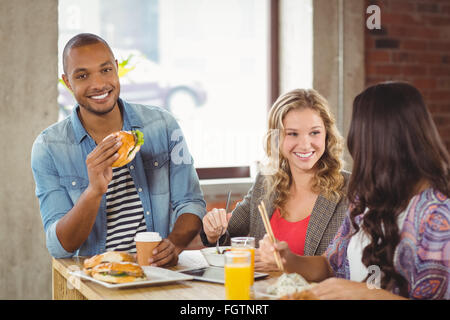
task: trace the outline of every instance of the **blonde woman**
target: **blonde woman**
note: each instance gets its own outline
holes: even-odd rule
[[[254,184],[246,196],[231,213],[226,213],[224,209],[212,209],[203,219],[203,228],[201,236],[204,245],[213,245],[220,236],[220,244],[228,245],[231,237],[242,236],[254,236],[257,244],[266,232],[257,207],[264,199],[275,237],[281,241],[286,241],[292,251],[300,255],[321,255],[334,237],[344,217],[347,207],[344,195],[349,174],[342,170],[343,164],[341,159],[343,147],[343,140],[337,129],[326,100],[316,90],[296,89],[279,97],[272,107],[269,115],[268,132],[265,143],[267,156],[270,160],[269,167],[276,168],[272,175],[258,174]],[[276,269],[275,261],[261,262],[257,249],[255,260],[255,269],[266,271]],[[279,143],[275,143],[274,134],[279,136]]]

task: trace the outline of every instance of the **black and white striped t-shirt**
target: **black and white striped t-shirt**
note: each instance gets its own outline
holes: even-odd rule
[[[136,233],[146,231],[146,225],[142,205],[133,180],[126,165],[119,168],[113,168],[113,177],[108,186],[106,197],[107,228],[106,247],[106,251],[126,251],[134,253],[136,250],[134,239]]]

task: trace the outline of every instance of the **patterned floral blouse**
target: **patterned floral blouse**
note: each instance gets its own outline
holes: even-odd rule
[[[395,251],[394,258],[394,267],[408,282],[409,299],[450,299],[450,199],[438,191],[430,188],[412,198],[406,210],[406,217],[401,230],[401,240]],[[351,224],[349,214],[347,214],[336,236],[324,254],[327,258],[334,271],[336,277],[350,279],[350,269],[347,254],[347,250],[350,239],[355,230]],[[362,218],[361,214],[355,221],[359,224]],[[394,288],[393,293],[398,294],[398,290]]]

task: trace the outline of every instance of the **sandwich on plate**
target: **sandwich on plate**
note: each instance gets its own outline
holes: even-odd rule
[[[88,275],[91,275],[91,272],[94,267],[100,264],[110,262],[135,262],[135,258],[130,254],[126,252],[108,251],[101,254],[95,255],[88,259],[84,260],[84,267],[83,271]]]
[[[116,284],[120,283],[124,283],[138,281],[147,280],[142,268],[136,263],[132,262],[110,262],[108,263],[102,263],[96,266],[91,270],[91,274],[93,278],[98,280]]]

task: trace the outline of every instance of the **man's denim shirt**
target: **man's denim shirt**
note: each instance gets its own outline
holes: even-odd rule
[[[143,206],[147,230],[159,232],[164,239],[168,236],[177,218],[184,213],[192,213],[202,219],[206,212],[206,207],[192,159],[179,126],[171,114],[160,108],[128,103],[119,99],[123,112],[123,130],[131,130],[138,129],[144,133],[145,142],[136,156],[127,166],[130,171]],[[79,249],[73,252],[67,252],[62,246],[56,234],[56,224],[74,206],[89,183],[86,164],[86,157],[96,146],[94,140],[89,136],[78,118],[76,106],[70,116],[46,129],[37,138],[32,147],[31,165],[36,185],[36,194],[39,200],[41,214],[46,237],[47,248],[52,256],[58,258],[70,257],[75,255],[88,256],[104,252],[106,240],[106,198],[103,196],[91,233]]]

